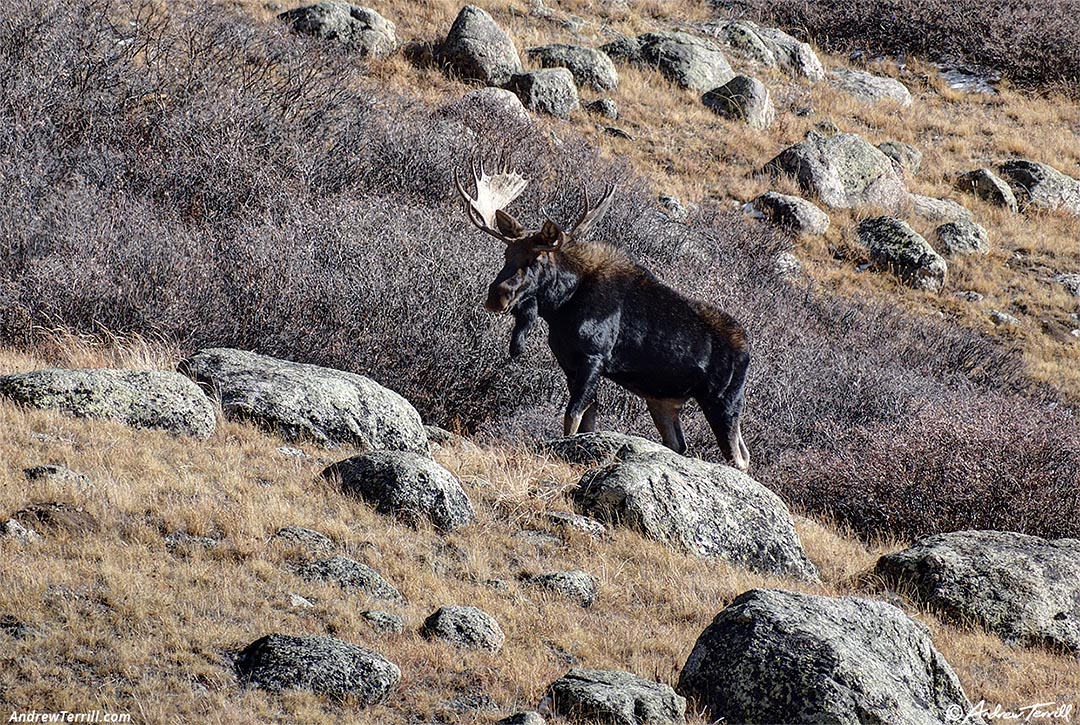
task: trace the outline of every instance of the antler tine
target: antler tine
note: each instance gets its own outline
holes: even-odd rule
[[[611,204],[615,187],[610,183],[598,204],[594,207],[590,205],[587,189],[583,188],[585,208],[570,234],[576,237],[584,236],[606,213]]]

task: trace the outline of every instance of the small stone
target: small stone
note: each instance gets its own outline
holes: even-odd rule
[[[88,489],[94,487],[88,476],[61,465],[50,464],[31,467],[23,470],[24,474],[29,481],[34,482],[53,483],[78,489]]]
[[[563,595],[575,601],[584,608],[592,606],[598,594],[599,587],[596,578],[586,572],[579,570],[569,570],[528,576],[524,578],[525,583]]]
[[[917,148],[908,144],[892,141],[888,141],[877,145],[878,149],[888,156],[907,177],[912,177],[920,171],[923,155]]]
[[[987,313],[995,325],[1008,327],[1017,326],[1021,324],[1019,319],[1007,313],[997,310],[988,310]]]
[[[603,98],[587,103],[585,108],[589,113],[603,117],[612,120],[618,119],[619,115],[618,106],[616,102],[609,98]]]
[[[361,616],[366,620],[375,632],[382,634],[390,633],[397,634],[404,632],[404,620],[401,616],[391,613],[379,610],[370,610],[361,612]]]
[[[33,529],[25,526],[15,519],[11,519],[0,524],[0,538],[16,541],[22,544],[31,544],[40,542],[44,540],[43,536]]]
[[[184,531],[175,531],[165,536],[164,541],[166,548],[171,554],[182,548],[193,549],[200,549],[208,551],[217,548],[221,542],[218,539],[206,536],[196,536]]]
[[[905,107],[912,103],[912,98],[910,92],[904,84],[894,79],[878,76],[862,71],[837,67],[830,72],[830,82],[837,88],[860,100],[870,103],[877,103],[888,100],[893,101]]]
[[[307,609],[314,608],[314,603],[308,599],[295,593],[292,593],[289,600],[290,606],[295,609]]]
[[[986,229],[973,221],[962,219],[953,222],[949,222],[938,227],[935,232],[941,246],[941,251],[947,256],[956,256],[968,254],[980,254],[985,255],[989,253],[988,235]]]
[[[986,167],[962,173],[956,183],[957,188],[970,193],[991,204],[1005,208],[1014,213],[1018,212],[1018,204],[1014,193],[1007,183]]]
[[[677,694],[670,686],[642,678],[627,672],[575,668],[550,686],[549,693],[552,712],[569,718],[573,722],[597,722],[631,725],[646,723],[653,725],[672,725],[685,722],[686,699]]]
[[[736,75],[724,85],[706,92],[701,99],[704,105],[724,117],[745,122],[750,127],[761,130],[769,128],[775,120],[776,114],[768,89],[762,82],[750,76]]]
[[[554,524],[579,531],[595,538],[603,538],[607,533],[607,527],[601,522],[593,518],[570,512],[553,511],[546,514],[547,519]]]
[[[495,725],[546,725],[546,720],[538,713],[534,711],[525,711],[511,715],[496,722]]]
[[[101,527],[96,518],[80,507],[74,506],[61,502],[33,503],[14,514],[14,518],[28,527],[33,527],[56,531],[61,530],[85,534],[99,531]]]
[[[298,567],[297,574],[302,578],[309,581],[322,581],[335,583],[345,590],[357,590],[365,593],[374,598],[403,604],[405,600],[399,591],[383,578],[379,572],[364,564],[343,556],[335,556],[328,559],[312,562]]]
[[[281,528],[274,534],[274,538],[280,541],[301,546],[314,553],[328,553],[336,548],[334,542],[327,536],[317,531],[303,527],[294,525]]]
[[[573,76],[570,71],[564,68],[548,68],[514,75],[511,79],[509,88],[516,93],[525,107],[531,111],[545,113],[563,119],[568,119],[573,111],[579,108],[579,98]]]

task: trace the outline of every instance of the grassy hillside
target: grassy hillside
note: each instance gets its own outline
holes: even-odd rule
[[[800,538],[823,576],[820,588],[773,579],[679,553],[628,531],[614,530],[604,540],[553,525],[544,513],[573,510],[567,494],[582,471],[507,445],[476,451],[443,448],[435,456],[462,480],[477,509],[478,522],[446,536],[428,528],[412,529],[344,496],[319,475],[324,466],[351,453],[301,446],[303,456],[281,451],[282,442],[245,425],[225,424],[204,444],[102,422],[87,422],[0,403],[0,511],[8,514],[33,501],[59,501],[82,508],[100,524],[98,530],[44,530],[45,542],[24,546],[5,541],[0,559],[0,615],[13,615],[31,631],[24,639],[5,638],[0,655],[0,703],[16,709],[129,712],[135,722],[267,722],[460,723],[491,722],[512,711],[537,707],[546,687],[571,665],[623,669],[673,685],[701,629],[736,595],[755,586],[775,586],[815,593],[873,595],[875,584],[859,576],[898,541],[870,547],[808,519],[798,523]],[[278,697],[239,686],[230,658],[250,642],[273,631],[295,634],[331,634],[376,650],[401,667],[404,679],[390,703],[363,710],[298,691]],[[971,700],[1008,703],[1067,700],[1080,690],[1080,669],[1073,658],[1006,646],[996,637],[942,623],[929,614],[908,610],[930,628],[935,644],[956,669]],[[316,529],[333,538],[337,551],[378,569],[408,600],[402,608],[299,578],[292,570],[314,554],[274,538],[275,531],[292,524]],[[473,604],[495,615],[508,638],[500,654],[465,652],[425,640],[415,631],[432,610],[449,603]],[[138,368],[173,365],[167,351],[141,345],[92,349],[66,339],[45,358],[8,352],[0,354],[3,371],[32,370],[42,366],[129,365]],[[518,575],[582,568],[599,578],[600,595],[591,609],[520,583]],[[90,477],[90,487],[76,488],[55,481],[28,483],[21,469],[45,463],[63,464]],[[360,612],[388,608],[406,618],[403,634],[377,635]],[[213,539],[209,549],[196,540],[167,543],[179,534]],[[293,605],[293,593],[308,598],[314,607]]]
[[[508,145],[515,165],[532,183],[513,209],[525,222],[576,217],[582,189],[618,184],[616,204],[595,233],[688,294],[719,304],[747,325],[754,354],[743,426],[758,478],[800,513],[799,534],[824,579],[818,593],[888,596],[863,575],[879,555],[925,533],[980,527],[1080,537],[1080,345],[1077,301],[1048,279],[1055,272],[1080,272],[1080,220],[1061,214],[1008,214],[952,189],[956,173],[1015,157],[1034,158],[1080,178],[1080,105],[1051,88],[1035,94],[1006,80],[993,97],[959,93],[916,57],[872,62],[870,70],[904,80],[916,98],[911,108],[864,105],[822,83],[811,85],[763,68],[752,71],[772,87],[780,121],[764,133],[722,119],[654,72],[620,66],[618,126],[633,138],[616,138],[585,113],[514,127],[454,104],[469,88],[430,60],[459,8],[447,0],[374,6],[395,23],[404,49],[384,60],[363,62],[329,44],[293,36],[274,16],[299,4],[17,0],[0,28],[0,374],[51,365],[169,368],[199,346],[227,345],[363,373],[408,397],[428,421],[466,433],[485,446],[481,451],[441,450],[436,457],[465,482],[480,523],[446,536],[397,524],[340,495],[318,473],[350,452],[302,446],[302,457],[280,450],[281,441],[239,424],[224,424],[205,445],[0,404],[0,517],[40,500],[80,505],[99,522],[98,530],[55,531],[35,547],[3,543],[0,615],[13,614],[32,631],[0,652],[0,705],[129,711],[145,722],[484,722],[537,703],[545,687],[572,663],[623,669],[673,684],[701,628],[734,596],[754,586],[795,586],[682,555],[623,531],[600,541],[556,528],[543,514],[572,508],[567,493],[582,471],[535,454],[537,442],[558,432],[565,386],[539,333],[520,360],[507,360],[509,321],[480,309],[502,251],[467,224],[452,188],[452,171]],[[870,210],[835,212],[824,237],[793,241],[743,217],[737,206],[773,186],[754,172],[822,120],[869,139],[910,142],[925,154],[911,191],[960,201],[990,230],[991,255],[951,262],[948,290],[933,296],[864,271],[853,228]],[[239,687],[231,667],[231,654],[267,632],[329,633],[379,650],[406,673],[392,702],[364,712],[302,692],[277,697]],[[1005,646],[999,639],[908,609],[927,626],[972,699],[1010,704],[1075,699],[1080,687],[1077,659]],[[497,1],[484,5],[522,48],[553,41],[598,45],[620,34],[691,26],[735,9],[700,2]],[[272,538],[288,524],[320,529],[346,554],[378,569],[405,594],[405,633],[378,637],[359,613],[379,603],[300,580],[292,569],[311,554]],[[446,603],[478,604],[496,616],[509,636],[503,654],[460,654],[415,633],[424,616]],[[522,585],[519,574],[584,567],[600,579],[600,600],[588,610]],[[641,402],[608,385],[601,391],[601,427],[656,437]],[[26,482],[24,467],[58,462],[89,475],[90,488]],[[713,460],[718,453],[699,413],[687,411],[691,452]],[[802,259],[807,277],[793,282],[774,270],[781,250]],[[686,221],[675,221],[655,203],[661,193],[696,207]],[[1019,326],[995,327],[990,310],[1016,315]],[[178,533],[217,541],[172,545]],[[951,294],[963,289],[984,295],[973,304]],[[820,53],[827,66],[848,64],[846,57]],[[312,609],[291,603],[292,593],[311,599]]]

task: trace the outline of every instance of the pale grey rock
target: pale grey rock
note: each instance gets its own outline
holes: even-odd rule
[[[460,450],[466,452],[475,452],[480,449],[465,437],[435,426],[425,425],[425,431],[428,437],[429,447],[433,449],[447,448]]]
[[[65,466],[56,464],[46,464],[27,468],[22,472],[30,482],[55,484],[63,487],[83,491],[93,488],[93,484],[88,476]]]
[[[546,513],[547,519],[554,524],[563,527],[576,530],[596,538],[603,538],[608,532],[607,527],[601,522],[593,518],[570,512],[554,511]]]
[[[221,540],[215,537],[194,535],[186,531],[174,531],[164,536],[163,540],[166,548],[170,553],[185,552],[196,550],[211,551],[221,546]]]
[[[858,239],[870,251],[871,263],[878,270],[892,273],[911,288],[934,292],[942,291],[947,277],[947,263],[926,240],[903,221],[893,217],[884,216],[868,218],[858,225]]]
[[[543,444],[543,452],[568,463],[589,466],[605,465],[637,453],[670,452],[662,444],[642,438],[613,432],[588,432],[553,439]]]
[[[413,453],[398,451],[377,451],[350,458],[327,467],[323,472],[324,477],[339,480],[345,493],[362,499],[374,507],[378,512],[396,516],[408,522],[426,520],[441,530],[448,531],[471,523],[475,516],[471,502],[458,481],[450,472],[430,459]]]
[[[83,535],[94,534],[102,528],[97,518],[82,507],[63,502],[34,502],[16,512],[12,517],[28,528],[34,530],[61,531]]]
[[[825,79],[825,70],[819,59],[809,44],[800,41],[780,29],[765,27],[758,27],[758,34],[769,46],[776,58],[779,66],[791,75],[805,78],[812,82],[817,82]]]
[[[522,65],[514,42],[486,11],[473,5],[466,5],[460,11],[438,53],[439,60],[458,76],[467,81],[475,81],[492,86],[501,86],[509,82],[512,76],[522,72]]]
[[[334,583],[348,591],[360,591],[376,599],[403,604],[405,600],[401,593],[378,572],[370,567],[347,557],[338,555],[327,559],[312,562],[299,566],[296,573],[305,580]]]
[[[1048,165],[1029,160],[1013,160],[998,166],[998,173],[1008,182],[1021,206],[1026,209],[1030,208],[1049,211],[1061,210],[1075,216],[1080,216],[1080,181],[1064,174]]]
[[[57,410],[81,418],[113,420],[137,429],[160,429],[174,434],[206,439],[215,430],[216,420],[213,406],[197,385],[182,375],[165,371],[141,371],[98,369],[44,369],[30,372],[0,376],[0,395],[20,404],[35,408]]]
[[[315,530],[295,525],[280,528],[274,535],[274,538],[279,541],[300,546],[315,554],[327,554],[336,548],[334,542],[327,536]]]
[[[1055,282],[1063,287],[1067,293],[1074,297],[1080,297],[1080,274],[1072,273],[1060,273],[1054,275],[1051,279]]]
[[[311,609],[315,606],[312,601],[304,597],[294,593],[291,593],[289,599],[290,608],[299,609]]]
[[[669,451],[631,455],[620,461],[588,472],[583,476],[573,494],[574,502],[583,512],[609,524],[631,528],[647,536],[698,556],[717,557],[734,565],[778,576],[790,576],[806,581],[817,581],[816,569],[804,552],[787,507],[779,497],[746,474],[731,467],[683,457]]]
[[[760,130],[768,129],[775,121],[776,113],[767,87],[758,79],[744,75],[736,75],[723,86],[707,91],[702,97],[703,104],[718,114],[727,118],[744,122],[751,127]]]
[[[609,98],[601,98],[586,104],[585,108],[589,113],[603,117],[612,120],[618,119],[619,115],[618,106],[616,102]]]
[[[563,67],[570,71],[578,87],[591,89],[600,92],[613,91],[618,88],[618,73],[610,57],[602,51],[578,45],[557,44],[528,48],[527,55],[545,68]]]
[[[532,711],[525,711],[511,715],[496,722],[495,725],[546,725],[546,720],[538,712]]]
[[[485,127],[490,125],[524,129],[532,126],[533,120],[525,106],[514,92],[503,88],[489,86],[482,88],[474,89],[466,93],[458,100],[445,107],[444,112],[449,115],[460,119],[469,126]]]
[[[999,310],[987,310],[987,314],[996,326],[1011,327],[1018,326],[1021,324],[1019,319],[1014,316]]]
[[[951,257],[969,254],[980,254],[985,255],[989,253],[989,241],[986,229],[980,225],[968,219],[961,219],[938,226],[935,231],[938,240],[940,252],[947,257]]]
[[[561,68],[548,68],[516,74],[511,78],[509,87],[519,98],[524,106],[530,111],[547,114],[563,119],[568,119],[573,111],[579,108],[580,102],[573,76],[569,70]]]
[[[803,141],[786,149],[765,165],[764,172],[774,177],[792,176],[804,192],[815,195],[827,206],[833,208],[847,208],[865,206],[898,209],[907,201],[908,194],[903,181],[889,157],[857,135],[844,133],[827,137],[811,130]]]
[[[282,360],[241,350],[216,348],[202,350],[181,362],[178,367],[182,373],[204,386],[220,399],[223,413],[228,419],[250,421],[290,441],[310,440],[328,447],[345,444],[365,450],[391,449],[427,453],[427,436],[418,413],[405,398],[363,376],[334,369]]]
[[[812,202],[793,196],[772,192],[767,192],[753,199],[750,203],[753,210],[770,222],[800,236],[812,236],[824,234],[828,229],[830,222],[829,216]]]
[[[878,103],[886,100],[893,101],[905,107],[910,105],[912,101],[911,93],[903,83],[891,78],[877,76],[864,71],[842,68],[836,68],[829,72],[830,82],[833,86],[850,95],[862,101],[870,103]]]
[[[972,194],[991,204],[1005,208],[1014,213],[1018,211],[1018,203],[1015,195],[1007,183],[986,167],[962,173],[957,181],[957,188]]]
[[[584,608],[588,608],[594,603],[599,591],[599,584],[596,578],[587,572],[580,570],[569,570],[543,573],[524,577],[524,582],[529,585],[557,593],[575,601]]]
[[[382,634],[399,634],[403,632],[405,623],[403,618],[396,614],[379,610],[370,610],[361,612],[361,616],[365,619],[375,632]]]
[[[912,177],[918,173],[921,167],[923,153],[916,148],[908,144],[894,141],[888,141],[877,145],[877,148],[892,160],[906,177]]]
[[[478,608],[470,606],[443,606],[436,611],[425,620],[421,633],[429,639],[437,639],[464,649],[475,649],[496,652],[501,649],[505,641],[505,636],[497,621],[489,614]]]
[[[45,539],[40,533],[12,518],[4,522],[0,522],[0,540],[4,539],[22,544],[31,544],[40,542]]]
[[[877,562],[875,574],[951,620],[966,623],[975,622],[1010,642],[1061,649],[1080,654],[1080,539],[1051,540],[1012,532],[990,531],[960,531],[926,537],[904,550],[883,556]]]
[[[973,219],[971,212],[965,207],[951,200],[935,198],[921,195],[911,194],[909,197],[912,213],[917,216],[932,222],[942,223]]]
[[[677,690],[703,707],[709,719],[735,723],[802,723],[940,725],[955,713],[967,713],[972,708],[955,673],[934,646],[925,627],[889,604],[855,597],[832,598],[777,590],[755,589],[738,596],[700,635],[681,673]],[[977,715],[966,722],[983,723]]]
[[[390,55],[397,46],[395,25],[372,9],[332,0],[326,0],[315,4],[279,13],[278,18],[288,23],[295,32],[339,42],[364,56],[383,57]]]
[[[548,695],[553,713],[564,716],[574,723],[604,723],[614,725],[672,725],[685,722],[686,699],[679,695],[668,685],[645,679],[627,672],[574,668],[549,687]]]
[[[723,20],[705,24],[705,30],[737,54],[750,61],[768,67],[779,67],[790,75],[805,78],[813,82],[821,81],[825,75],[823,66],[811,47],[779,29],[760,26],[748,20]]]
[[[642,67],[655,68],[677,85],[693,90],[706,91],[723,85],[733,77],[734,73],[719,47],[709,39],[681,32],[653,32],[632,38],[626,38],[604,45],[601,49],[613,59],[626,61]]]
[[[400,682],[400,669],[377,653],[331,636],[290,636],[274,633],[253,642],[238,655],[236,665],[237,674],[245,684],[274,692],[280,692],[291,689],[303,689],[335,698],[348,698],[360,705],[371,705],[385,701]]]
[[[803,267],[801,261],[793,254],[789,252],[783,252],[778,254],[774,262],[774,271],[780,276],[789,280],[801,278],[803,272]]]

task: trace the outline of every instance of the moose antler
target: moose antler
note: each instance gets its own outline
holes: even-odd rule
[[[609,185],[597,205],[591,208],[587,189],[583,188],[584,200],[584,209],[577,221],[568,233],[576,239],[582,238],[606,213],[611,205],[615,188],[614,185]]]
[[[482,159],[473,163],[471,169],[476,192],[474,197],[467,193],[456,170],[454,174],[454,181],[458,192],[466,203],[466,212],[471,222],[481,230],[507,243],[517,237],[504,233],[503,229],[520,226],[503,209],[518,197],[528,183],[522,176],[511,170],[508,155],[504,154],[497,163],[498,171],[493,175],[488,174]],[[496,215],[501,212],[511,224],[501,225]]]

